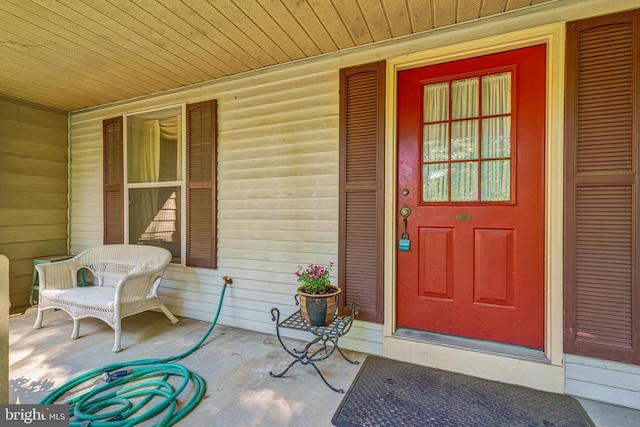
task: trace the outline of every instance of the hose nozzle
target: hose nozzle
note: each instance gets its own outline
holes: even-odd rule
[[[104,372],[102,376],[104,381],[108,383],[112,382],[129,374],[133,371],[129,370],[120,370],[122,371],[111,372],[113,373]]]

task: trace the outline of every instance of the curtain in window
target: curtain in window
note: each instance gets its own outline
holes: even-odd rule
[[[158,120],[144,120],[142,124],[137,142],[140,147],[140,182],[157,182],[159,178],[160,162],[160,125]]]
[[[452,118],[462,120],[451,122],[451,161],[470,160],[474,161],[451,163],[451,201],[473,201],[478,200],[478,166],[477,162],[478,156],[478,103],[479,91],[478,78],[471,78],[452,82]]]
[[[174,142],[175,160],[172,159],[169,163],[160,169],[160,181],[169,180],[182,180],[182,174],[181,170],[182,164],[182,144],[178,142],[181,140],[182,115],[177,115],[177,116],[159,120],[160,132],[160,138],[164,141],[169,141]],[[170,155],[168,153],[164,153],[166,158]]]
[[[160,125],[158,120],[144,120],[133,126],[128,143],[131,155],[129,159],[129,182],[137,183],[144,182],[158,182],[160,170]],[[158,188],[148,188],[133,191],[129,193],[130,205],[130,237],[131,243],[150,240],[148,235],[143,237],[144,232],[152,222],[158,210]]]
[[[423,96],[424,122],[423,137],[423,200],[431,202],[440,201],[509,201],[511,193],[511,72],[482,76],[482,84],[479,77],[440,83],[425,85]],[[449,99],[451,99],[451,118],[449,118]],[[480,144],[479,129],[482,129],[482,144]],[[478,111],[481,103],[482,114]],[[479,116],[484,117],[481,124]]]
[[[423,102],[424,120],[425,124],[423,132],[423,162],[430,162],[447,161],[449,156],[448,142],[449,138],[447,121],[449,108],[449,82],[444,82],[424,86]],[[434,163],[423,165],[423,201],[448,201],[448,163]]]
[[[160,162],[157,187],[154,191],[158,191],[156,210],[163,215],[156,215],[165,225],[148,230],[145,239],[152,233],[174,241],[161,241],[157,244],[168,249],[174,254],[174,262],[181,262],[181,243],[186,243],[186,265],[208,268],[216,268],[216,172],[216,100],[187,105],[187,138],[186,154],[193,171],[196,158],[198,170],[207,170],[209,175],[193,184],[182,172],[182,117],[177,113],[168,118],[162,111],[164,118],[160,120]],[[147,198],[142,193],[152,190],[148,184],[134,185],[143,183],[141,173],[132,169],[132,165],[139,165],[141,156],[138,144],[131,143],[141,134],[142,116],[130,115],[127,119],[126,134],[128,143],[126,154],[122,152],[124,135],[123,116],[103,121],[103,142],[104,148],[103,167],[105,171],[104,182],[104,244],[129,242],[136,243],[147,230],[138,224],[148,221],[139,219],[145,216],[137,213],[140,199]],[[184,179],[189,190],[186,206],[181,206],[181,185]],[[183,213],[188,217],[187,237],[182,236],[180,226]],[[196,191],[207,196],[194,201],[189,199],[189,194]],[[123,176],[124,157],[127,161],[126,188],[120,180]],[[193,111],[204,112],[200,121],[189,119]],[[125,219],[129,225],[129,237],[124,237]],[[123,204],[129,205],[128,216],[123,215]],[[203,154],[202,148],[205,144],[209,146],[208,155]],[[137,234],[131,234],[134,227],[138,227]],[[177,139],[167,139],[172,135],[176,135]],[[198,140],[194,139],[191,135],[198,135]]]
[[[146,120],[142,130],[148,130],[148,135],[144,136],[149,141],[144,141],[142,145],[152,149],[142,150],[142,161],[151,165],[155,168],[148,174],[143,173],[143,180],[150,182],[169,181],[181,179],[181,146],[179,142],[181,134],[181,115],[157,120]],[[175,254],[179,252],[179,246],[172,248],[166,244],[179,245],[180,240],[178,230],[179,214],[179,187],[161,187],[141,190],[143,197],[144,205],[142,218],[147,221],[143,232],[139,237],[140,241],[153,242],[169,249]]]
[[[482,128],[482,185],[481,192],[483,201],[509,201],[511,193],[511,161],[503,158],[511,158],[511,116],[502,116],[483,119]],[[511,114],[511,72],[482,77],[482,110],[484,116],[507,114]]]
[[[452,119],[461,119],[474,117],[478,117],[478,89],[478,77],[453,81],[451,89],[452,93]]]

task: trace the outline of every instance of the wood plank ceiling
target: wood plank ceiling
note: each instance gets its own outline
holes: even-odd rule
[[[244,72],[450,25],[558,0],[1,0],[0,5],[0,94],[66,111],[72,111],[177,88]]]

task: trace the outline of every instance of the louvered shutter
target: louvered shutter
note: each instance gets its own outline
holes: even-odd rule
[[[104,244],[117,244],[124,243],[123,192],[123,120],[121,116],[116,118],[108,119],[103,121],[103,206],[104,224],[103,238]]]
[[[638,63],[638,11],[570,23],[567,34],[567,106],[566,171],[567,175],[565,225],[565,352],[626,362],[640,363],[638,348],[640,297],[636,270],[638,266],[637,211],[638,197],[637,175],[639,70]]]
[[[384,93],[385,61],[340,70],[340,219],[339,242],[339,283],[343,290],[345,307],[354,301],[361,303],[360,320],[383,323],[383,258],[384,170]]]
[[[216,268],[216,177],[215,173],[216,157],[216,101],[212,100],[187,106],[187,124],[188,128],[187,145],[187,265],[199,267]]]

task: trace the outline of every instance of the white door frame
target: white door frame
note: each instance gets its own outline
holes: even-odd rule
[[[383,356],[404,361],[554,392],[564,392],[563,341],[563,213],[564,99],[565,22],[479,39],[470,39],[468,34],[459,34],[460,43],[454,44],[443,43],[440,47],[389,60],[387,64],[386,145],[385,206],[385,302],[383,336]],[[546,43],[547,56],[546,143],[545,148],[545,296],[544,353],[536,360],[490,351],[478,351],[396,336],[396,259],[397,249],[396,220],[397,154],[396,101],[397,75],[399,71],[530,46]],[[456,39],[456,35],[447,34],[448,43]]]

